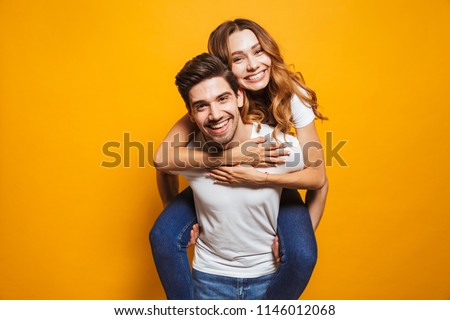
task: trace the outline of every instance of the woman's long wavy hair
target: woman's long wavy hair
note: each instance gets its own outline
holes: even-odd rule
[[[273,136],[275,137],[278,132],[287,133],[291,131],[294,125],[292,121],[291,112],[291,101],[293,94],[297,95],[301,101],[312,108],[316,117],[323,120],[327,120],[317,109],[318,105],[316,95],[314,91],[306,86],[303,77],[300,72],[291,71],[282,58],[279,48],[275,41],[266,30],[256,23],[250,20],[244,19],[236,19],[236,20],[224,22],[211,33],[208,43],[208,49],[210,53],[218,57],[231,68],[232,62],[228,46],[228,37],[235,32],[248,29],[254,33],[264,51],[271,59],[271,66],[270,81],[263,95],[256,95],[249,90],[245,90],[249,101],[249,107],[242,110],[242,115],[243,121],[247,123],[254,122],[262,123],[266,121],[274,125],[276,124]]]

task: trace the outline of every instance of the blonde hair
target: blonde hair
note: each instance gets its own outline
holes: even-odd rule
[[[244,19],[238,19],[231,21],[226,21],[219,26],[211,33],[208,43],[208,49],[210,53],[218,57],[225,63],[231,66],[232,62],[228,46],[228,37],[235,32],[248,29],[254,33],[264,51],[271,59],[271,71],[269,83],[265,90],[265,96],[256,98],[250,90],[245,90],[247,94],[249,106],[247,110],[243,110],[242,115],[244,122],[261,122],[266,121],[276,123],[275,129],[273,134],[274,138],[278,132],[286,133],[290,132],[294,125],[292,121],[291,110],[291,101],[293,94],[297,95],[299,99],[312,109],[316,117],[323,120],[328,120],[317,110],[318,106],[317,99],[315,92],[306,86],[304,79],[300,72],[291,71],[282,58],[279,48],[275,41],[266,30],[256,23],[250,20]]]

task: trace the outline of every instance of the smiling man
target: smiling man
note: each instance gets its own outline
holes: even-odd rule
[[[281,187],[270,187],[264,184],[266,175],[270,173],[284,173],[303,169],[303,160],[298,141],[295,137],[280,134],[277,138],[281,141],[288,142],[290,153],[284,165],[268,168],[255,170],[262,178],[260,187],[241,185],[226,186],[218,183],[203,169],[185,169],[171,173],[183,175],[188,181],[193,191],[200,232],[195,251],[193,266],[194,292],[196,299],[262,299],[277,267],[271,248],[276,233]],[[265,135],[271,141],[273,129],[267,125],[245,124],[242,119],[240,113],[244,100],[243,94],[233,73],[217,58],[208,54],[202,54],[189,61],[176,76],[176,85],[188,109],[190,118],[198,127],[200,131],[189,144],[190,149],[204,148],[205,144],[213,142],[215,147],[225,149],[252,138]]]

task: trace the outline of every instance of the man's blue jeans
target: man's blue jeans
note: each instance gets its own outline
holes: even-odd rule
[[[317,245],[309,213],[298,192],[290,189],[283,189],[278,219],[278,228],[277,232],[279,237],[281,262],[268,287],[263,299],[285,300],[292,299],[298,299],[304,290],[308,283],[317,260]],[[197,222],[192,190],[188,188],[181,193],[168,205],[155,222],[150,234],[150,240],[153,256],[158,273],[168,299],[175,299],[179,300],[194,299],[194,286],[186,249],[192,227]]]
[[[194,297],[197,300],[259,300],[263,298],[273,276],[273,274],[266,275],[254,278],[239,278],[217,275],[206,273],[193,269]]]

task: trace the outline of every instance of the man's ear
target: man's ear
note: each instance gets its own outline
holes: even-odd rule
[[[189,109],[188,116],[189,114],[189,118],[191,122],[195,123],[195,121],[190,110]]]
[[[195,123],[195,122],[192,115],[192,110],[190,106],[191,105],[186,105],[186,106],[188,113],[188,114],[190,121]]]
[[[244,101],[244,93],[242,88],[239,88],[237,94],[237,98],[238,106],[239,108],[243,107]]]

